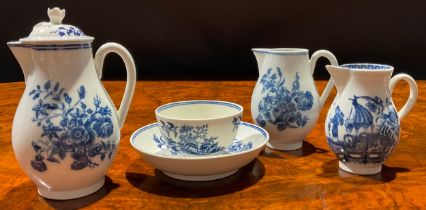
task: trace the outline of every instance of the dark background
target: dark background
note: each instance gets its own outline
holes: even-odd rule
[[[258,75],[256,61],[250,49],[254,47],[292,47],[309,48],[310,54],[319,49],[327,49],[333,52],[341,63],[356,62],[369,62],[390,64],[396,67],[395,73],[406,72],[418,79],[426,79],[426,0],[349,1],[333,0],[328,1],[284,0],[193,0],[186,1],[168,0],[141,0],[137,1],[113,0],[82,0],[64,1],[53,0],[11,1],[0,1],[0,24],[2,28],[0,35],[0,56],[1,76],[0,82],[23,81],[23,76],[18,64],[6,46],[6,42],[27,36],[35,24],[41,21],[48,21],[47,8],[57,6],[66,9],[66,16],[63,22],[79,27],[88,35],[95,36],[94,47],[95,51],[104,42],[118,42],[125,46],[133,54],[138,70],[138,80],[235,80],[256,79]],[[108,56],[104,69],[104,79],[111,80],[125,79],[124,66],[117,55]],[[315,79],[329,78],[323,66],[327,63],[325,59],[321,59],[316,70]]]

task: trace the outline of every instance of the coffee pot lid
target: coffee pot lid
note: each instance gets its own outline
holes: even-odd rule
[[[24,38],[20,39],[20,42],[29,44],[46,43],[65,43],[69,42],[73,43],[78,42],[91,42],[94,38],[90,36],[86,36],[78,27],[72,25],[62,24],[62,20],[64,19],[65,15],[65,9],[61,9],[57,7],[52,9],[48,8],[47,12],[50,22],[41,22],[35,25],[32,31],[29,36]]]

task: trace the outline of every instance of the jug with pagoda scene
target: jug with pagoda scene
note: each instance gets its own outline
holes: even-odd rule
[[[415,103],[417,96],[417,85],[413,78],[406,74],[397,74],[391,79],[393,67],[388,65],[358,63],[360,64],[347,64],[339,66],[326,66],[334,81],[337,89],[337,94],[327,114],[325,125],[325,132],[329,146],[336,155],[339,160],[339,166],[342,170],[357,174],[375,174],[380,172],[383,164],[398,143],[400,136],[400,120],[406,116]],[[405,80],[410,85],[410,95],[408,101],[398,113],[392,101],[391,94],[396,83],[401,80]]]

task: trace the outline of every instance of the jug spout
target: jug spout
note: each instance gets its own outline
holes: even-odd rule
[[[267,49],[261,48],[256,48],[252,49],[252,50],[255,56],[258,66],[259,76],[261,73],[261,71],[264,59],[267,52]]]
[[[344,68],[339,66],[329,65],[327,65],[326,68],[329,73],[331,76],[335,84],[337,90],[337,94],[341,93],[343,91],[347,84],[350,78],[350,71],[348,68]]]
[[[31,48],[25,46],[25,45],[18,41],[13,41],[15,42],[8,42],[7,44],[10,49],[20,65],[22,69],[25,78],[26,80],[28,73],[29,75],[31,59],[30,52],[31,54]]]

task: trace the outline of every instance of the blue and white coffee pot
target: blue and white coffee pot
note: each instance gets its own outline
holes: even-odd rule
[[[24,73],[26,86],[14,117],[12,132],[12,145],[17,159],[21,167],[37,186],[39,194],[45,197],[55,199],[71,199],[81,197],[92,193],[103,187],[105,175],[115,156],[120,139],[120,129],[124,123],[133,94],[136,80],[136,72],[134,63],[130,54],[123,46],[113,43],[108,43],[100,47],[93,59],[92,52],[92,42],[94,38],[86,35],[77,27],[60,23],[65,16],[65,10],[55,8],[48,10],[49,22],[42,22],[34,26],[33,30],[29,36],[20,40],[7,43],[20,65]],[[111,52],[116,53],[122,57],[127,69],[127,82],[123,99],[120,108],[116,109],[100,80],[104,57]]]

